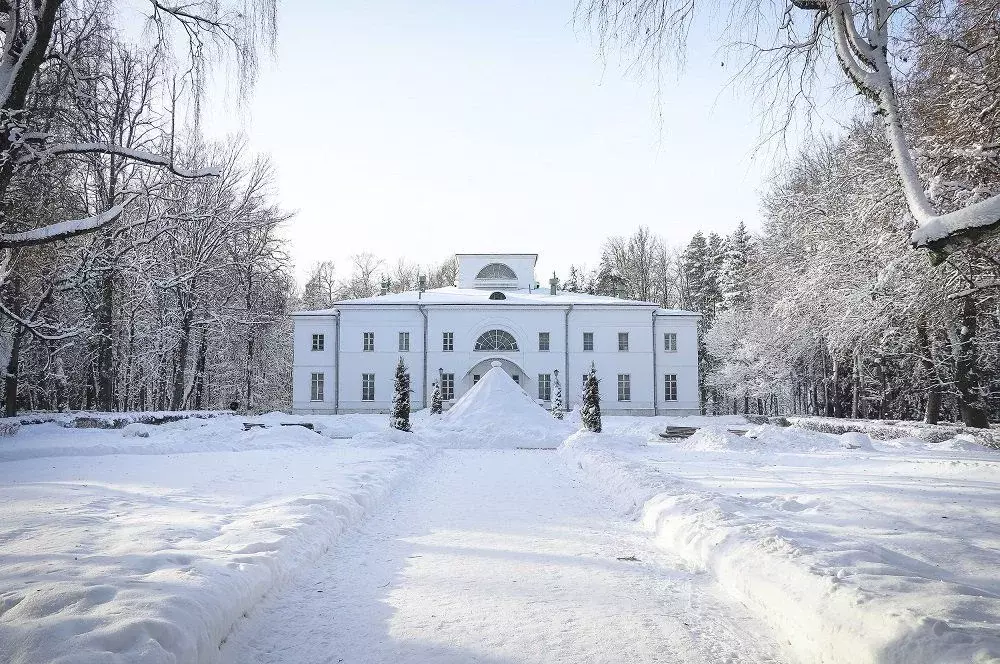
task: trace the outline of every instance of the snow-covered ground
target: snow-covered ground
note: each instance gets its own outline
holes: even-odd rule
[[[390,431],[386,415],[221,417],[105,430],[65,428],[69,420],[27,425],[0,442],[0,661],[18,663],[331,661],[416,662],[650,661],[979,663],[1000,661],[1000,457],[964,435],[939,441],[940,435],[873,441],[865,435],[748,426],[741,418],[605,418],[603,434],[577,433],[577,416],[558,423],[505,382],[484,377],[472,398],[443,417],[415,413],[412,433]],[[687,441],[665,441],[656,435],[668,423],[703,428]],[[727,432],[726,425],[750,431],[743,437]],[[310,422],[317,431],[282,424]],[[268,425],[243,431],[245,420]]]
[[[980,662],[1000,660],[1000,455],[961,438],[933,444],[916,438],[874,442],[862,434],[850,433],[840,436],[792,428],[742,426],[752,437],[728,434],[721,419],[605,418],[605,434],[578,433],[560,449],[566,459],[586,471],[623,509],[631,509],[662,546],[710,573],[736,598],[745,603],[787,640],[795,657],[806,662]],[[712,424],[688,440],[669,442],[656,436],[667,422],[687,425]]]
[[[358,532],[343,537],[326,557],[282,592],[267,600],[233,634],[222,651],[225,664],[323,664],[331,662],[385,664],[549,663],[632,664],[658,662],[699,664],[776,662],[777,646],[759,622],[720,593],[708,576],[679,568],[676,557],[660,551],[631,520],[625,519],[550,450],[447,449]]]
[[[139,437],[136,430],[67,429],[52,423],[24,427],[16,436],[0,439],[0,661],[14,663],[214,662],[220,644],[236,622],[282,579],[318,558],[342,530],[376,506],[397,481],[428,455],[428,448],[417,445],[363,445],[325,437],[301,427],[274,427],[243,432],[242,418],[226,417],[216,420],[190,420],[147,428],[148,437]],[[385,417],[350,417],[339,426],[342,434],[385,427]]]

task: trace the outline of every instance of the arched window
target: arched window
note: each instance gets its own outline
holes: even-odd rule
[[[475,351],[517,351],[518,347],[515,338],[509,333],[503,330],[495,329],[484,333],[478,339],[475,345]]]
[[[477,274],[476,280],[516,280],[517,277],[514,271],[507,265],[500,263],[490,263],[483,267]]]
[[[494,291],[489,297],[490,300],[505,300],[506,298],[505,294],[500,291]]]

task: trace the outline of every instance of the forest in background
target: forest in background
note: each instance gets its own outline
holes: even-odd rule
[[[202,139],[197,122],[205,69],[229,52],[243,87],[252,85],[256,51],[273,38],[274,3],[217,5],[211,15],[196,17],[161,3],[151,3],[151,39],[141,46],[123,39],[112,23],[114,2],[47,2],[43,14],[18,1],[0,7],[23,34],[4,43],[4,61],[18,63],[0,102],[0,196],[3,202],[0,280],[0,331],[5,369],[3,398],[6,415],[21,409],[145,410],[236,407],[265,411],[289,406],[291,337],[289,310],[327,308],[334,300],[413,288],[422,274],[429,288],[454,283],[455,261],[422,267],[359,253],[341,274],[330,261],[313,266],[301,288],[297,288],[281,227],[291,216],[281,208],[270,163],[235,139],[215,144]],[[761,196],[761,229],[751,234],[740,224],[729,237],[700,233],[679,246],[649,228],[603,240],[598,266],[573,266],[561,281],[565,289],[643,299],[702,313],[702,399],[706,412],[808,413],[841,416],[963,421],[980,427],[998,410],[1000,330],[998,240],[978,227],[917,249],[913,182],[919,177],[928,206],[938,211],[971,209],[1000,195],[1000,4],[984,0],[955,3],[858,3],[859,15],[844,16],[850,7],[815,1],[799,8],[819,13],[806,38],[782,44],[785,56],[814,54],[847,29],[853,62],[844,66],[849,78],[868,66],[885,79],[856,81],[860,109],[854,120],[833,135],[814,137],[785,161]],[[893,123],[907,126],[906,159],[902,158]],[[869,44],[843,26],[869,22]],[[878,53],[892,49],[892,77]],[[46,29],[49,41],[35,48]]]

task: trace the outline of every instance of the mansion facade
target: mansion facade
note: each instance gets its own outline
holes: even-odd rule
[[[415,409],[427,407],[435,385],[440,386],[446,408],[465,393],[498,360],[506,372],[541,405],[549,408],[555,379],[560,381],[566,410],[578,406],[584,378],[594,364],[600,383],[601,405],[604,414],[695,414],[699,413],[697,313],[664,309],[654,303],[559,291],[553,278],[549,288],[538,289],[535,279],[536,254],[459,254],[456,286],[340,301],[332,309],[294,313],[293,413],[314,414],[389,412],[396,365],[402,356],[411,376],[411,403]]]

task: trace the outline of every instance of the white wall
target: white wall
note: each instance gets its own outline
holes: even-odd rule
[[[293,411],[301,412],[333,413],[335,403],[334,362],[336,338],[336,316],[332,315],[318,316],[295,316],[293,336]],[[325,378],[324,401],[319,403],[310,401],[311,376],[313,372],[323,373]],[[311,351],[312,337],[315,333],[325,334],[325,347],[323,351]]]
[[[461,288],[473,288],[484,285],[476,283],[476,276],[481,269],[491,263],[503,263],[512,269],[518,277],[516,282],[504,283],[499,287],[508,288],[526,289],[535,285],[534,269],[537,258],[535,254],[457,254],[458,264],[457,285]]]
[[[698,411],[696,317],[657,316],[654,341],[651,308],[575,306],[570,314],[568,340],[564,331],[566,306],[491,306],[488,310],[475,306],[428,306],[427,389],[429,393],[440,371],[456,374],[455,400],[472,387],[472,367],[494,357],[506,358],[520,369],[522,387],[535,400],[538,396],[538,375],[559,372],[565,402],[574,407],[579,406],[582,377],[594,362],[598,372],[603,413],[653,414],[655,385],[657,413],[693,413]],[[423,317],[416,307],[406,305],[341,308],[340,330],[339,412],[385,412],[391,403],[396,363],[402,355],[411,375],[411,403],[414,409],[424,406],[423,343]],[[334,412],[336,371],[334,366],[335,316],[298,316],[295,320],[295,352],[292,405],[296,412]],[[517,352],[474,352],[476,339],[484,332],[499,328],[510,332],[518,342]],[[325,401],[321,404],[310,402],[310,373],[321,370],[326,376]],[[678,402],[663,402],[663,376],[668,373],[678,374]],[[375,401],[361,401],[361,373],[375,373]],[[628,374],[631,379],[631,400],[618,402],[618,374]],[[677,353],[663,351],[663,332],[678,334]],[[312,333],[326,333],[326,350],[319,352],[310,351]],[[410,351],[401,353],[398,348],[398,332],[410,332]],[[375,332],[375,352],[363,351],[363,332]],[[454,332],[454,351],[442,351],[443,332]],[[538,332],[549,332],[550,350],[538,351]],[[618,332],[629,332],[629,351],[618,351]],[[594,351],[583,352],[584,332],[594,332]],[[569,373],[565,374],[565,349],[568,341]],[[652,375],[654,348],[656,353],[656,376]]]
[[[421,375],[422,371],[423,318],[415,307],[395,308],[381,306],[365,308],[341,308],[340,390],[340,412],[365,412],[387,410],[391,404],[396,366],[401,356],[408,368],[411,378],[411,405],[419,409],[423,398]],[[375,400],[371,402],[362,400],[362,373],[375,373]],[[363,332],[375,332],[375,351],[363,351]],[[410,332],[410,351],[404,352],[399,351],[398,332]]]
[[[700,410],[700,398],[698,393],[697,328],[698,317],[664,316],[656,316],[656,364],[657,414],[698,414]],[[665,374],[677,374],[677,402],[665,402],[664,397],[664,378]],[[673,332],[677,334],[677,352],[668,352],[664,350],[664,333]]]

